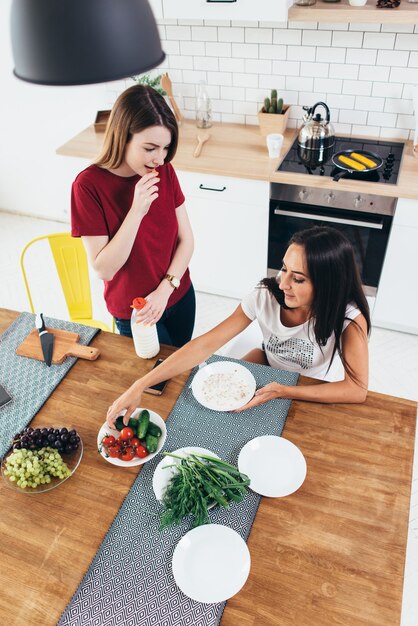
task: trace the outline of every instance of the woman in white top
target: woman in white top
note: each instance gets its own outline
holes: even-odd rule
[[[111,427],[116,417],[126,408],[125,422],[140,403],[142,392],[149,386],[170,378],[202,362],[257,319],[263,333],[263,347],[254,349],[242,359],[296,372],[323,380],[334,380],[326,384],[320,383],[307,386],[288,386],[273,382],[258,390],[253,398],[243,410],[275,398],[284,398],[331,403],[337,402],[360,403],[366,400],[368,381],[368,334],[370,330],[370,317],[351,243],[340,231],[329,227],[314,227],[295,234],[290,241],[284,257],[281,270],[276,278],[262,280],[260,284],[237,308],[233,314],[213,329],[188,343],[169,357],[158,367],[139,379],[111,405],[106,419]],[[339,360],[342,365],[342,378],[336,381],[331,366]]]

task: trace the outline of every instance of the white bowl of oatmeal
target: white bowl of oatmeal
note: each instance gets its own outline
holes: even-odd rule
[[[238,363],[230,361],[218,361],[206,365],[199,370],[193,379],[191,386],[194,397],[200,404],[212,410],[219,411],[230,411],[241,407],[251,400],[254,395],[256,388],[256,382],[254,377],[248,369],[242,365]]]

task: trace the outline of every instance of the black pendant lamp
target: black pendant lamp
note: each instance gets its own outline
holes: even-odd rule
[[[15,66],[14,73],[18,78],[28,82],[47,85],[79,85],[112,81],[146,72],[162,63],[165,58],[154,16],[147,0],[13,0],[11,15],[11,40]]]

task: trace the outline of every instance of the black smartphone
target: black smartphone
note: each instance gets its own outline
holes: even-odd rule
[[[8,393],[4,387],[0,384],[0,408],[6,405],[10,402],[11,402],[12,398]]]
[[[160,395],[163,393],[164,389],[168,382],[168,380],[165,380],[144,390],[147,394],[148,393],[155,395]],[[153,369],[162,363],[164,359],[160,358],[154,363]]]

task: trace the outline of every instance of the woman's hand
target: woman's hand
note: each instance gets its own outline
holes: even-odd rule
[[[160,180],[157,170],[155,170],[140,178],[135,187],[134,195],[131,209],[139,213],[142,217],[146,215],[152,203],[158,196],[158,189],[157,184]]]
[[[138,323],[142,322],[148,325],[150,324],[155,325],[163,314],[166,308],[169,297],[174,291],[167,280],[163,280],[160,284],[157,289],[152,292],[145,297],[146,301],[146,305],[139,311],[136,318]]]
[[[274,382],[272,382],[261,388],[256,391],[254,397],[245,405],[234,412],[240,412],[260,405],[274,399],[279,398],[287,398],[286,394],[287,386]]]
[[[112,403],[107,412],[106,421],[109,427],[115,429],[115,419],[126,410],[123,421],[126,426],[130,417],[136,408],[140,406],[140,404],[142,393],[142,388],[140,388],[137,380],[131,387]]]

